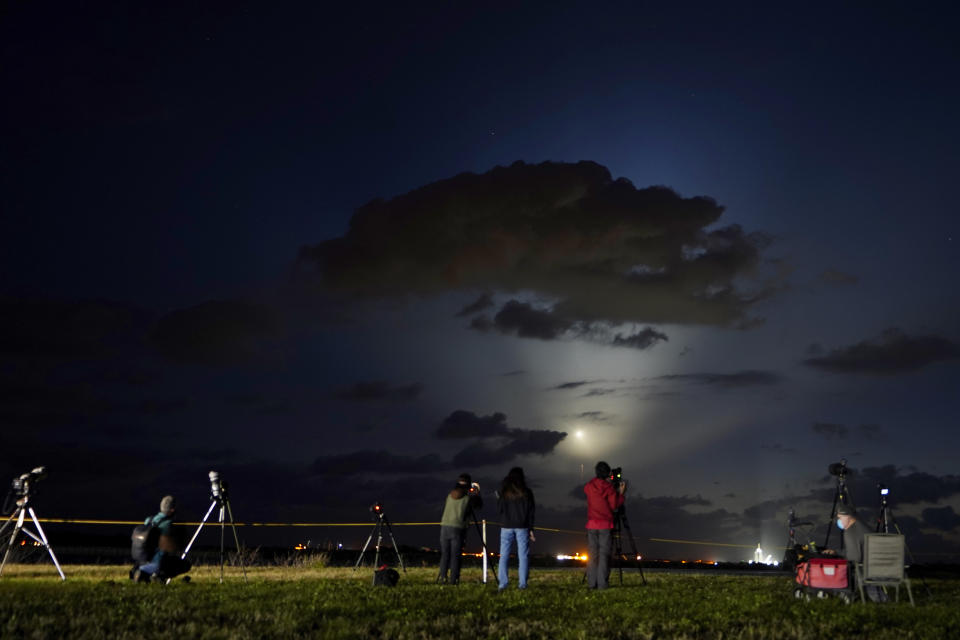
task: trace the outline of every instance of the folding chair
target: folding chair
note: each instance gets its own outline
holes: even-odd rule
[[[856,581],[861,602],[865,602],[864,586],[891,587],[896,588],[896,601],[899,601],[899,588],[902,583],[906,588],[911,605],[915,606],[909,579],[906,575],[904,562],[905,550],[905,540],[903,535],[897,534],[876,533],[864,535],[863,563],[854,563]]]

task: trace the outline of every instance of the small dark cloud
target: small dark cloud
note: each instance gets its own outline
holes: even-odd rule
[[[526,455],[537,455],[544,456],[552,452],[559,443],[568,435],[564,432],[549,430],[512,430],[509,440],[506,444],[496,447],[482,444],[466,447],[456,454],[453,461],[455,466],[464,467],[506,464],[519,456]]]
[[[856,435],[862,439],[875,441],[884,439],[885,435],[880,425],[874,424],[860,424],[855,431]]]
[[[413,383],[405,385],[392,386],[384,381],[361,381],[348,388],[340,390],[335,393],[336,398],[358,402],[388,401],[403,402],[415,400],[423,390],[423,385],[419,383]]]
[[[779,384],[782,380],[781,375],[768,371],[747,370],[728,374],[708,373],[676,374],[665,375],[656,377],[657,380],[688,382],[723,388],[736,388],[754,386],[767,386]]]
[[[824,284],[833,285],[851,285],[856,284],[860,281],[858,276],[846,273],[835,269],[829,268],[822,272],[818,277],[818,281]]]
[[[571,381],[562,383],[550,388],[552,390],[564,390],[575,389],[587,385],[592,384],[597,381],[581,380],[583,381]]]
[[[914,371],[937,362],[960,359],[960,346],[945,338],[937,336],[927,336],[911,337],[901,330],[896,328],[886,329],[878,338],[863,341],[854,345],[833,350],[826,355],[807,359],[802,362],[808,366],[835,373],[852,373],[890,375]]]
[[[615,393],[619,390],[615,388],[596,388],[590,390],[586,393],[581,396],[584,397],[597,397],[611,394]]]
[[[445,418],[434,434],[437,438],[444,439],[475,438],[485,438],[509,436],[513,430],[508,428],[505,414],[499,412],[486,416],[479,416],[472,412],[463,410],[456,410]]]
[[[788,455],[794,455],[798,453],[797,449],[792,447],[786,447],[780,443],[774,443],[772,444],[761,444],[761,449],[772,453]]]
[[[385,450],[363,450],[350,453],[316,458],[309,466],[309,472],[314,475],[343,477],[371,473],[382,474],[405,473],[428,473],[451,469],[450,464],[434,453],[421,456],[409,456],[393,454]]]
[[[590,420],[601,422],[606,421],[610,419],[610,415],[608,413],[601,411],[585,411],[577,414],[577,418],[581,419]]]
[[[925,525],[931,527],[944,531],[950,531],[960,526],[960,515],[955,512],[952,506],[946,506],[937,508],[927,508],[922,511],[922,519]]]
[[[276,357],[277,349],[276,340],[282,335],[282,324],[277,314],[268,306],[244,301],[229,300],[206,302],[196,306],[175,311],[161,318],[153,329],[150,338],[153,345],[165,357],[178,363],[218,366],[228,366],[268,360]]]
[[[475,443],[461,450],[454,458],[454,464],[463,466],[492,464],[506,462],[519,456],[532,454],[543,455],[551,453],[558,443],[566,437],[567,433],[549,430],[530,430],[510,428],[507,424],[506,415],[499,412],[485,416],[479,416],[472,412],[458,409],[447,416],[435,432],[436,437],[442,439],[474,439]]]
[[[736,498],[736,494],[734,493],[728,493],[723,495],[724,498],[728,498],[731,499]]]
[[[508,335],[515,335],[526,338],[535,338],[543,340],[553,340],[562,336],[571,328],[573,323],[558,316],[550,310],[535,309],[532,305],[516,300],[508,300],[494,317],[492,326],[499,332]]]
[[[830,423],[816,423],[812,425],[812,431],[817,435],[829,440],[845,440],[849,434],[849,430],[844,424]]]
[[[490,331],[494,326],[493,322],[487,315],[480,315],[473,318],[470,323],[469,328],[477,331],[484,332]]]
[[[463,317],[475,314],[486,309],[494,306],[493,296],[490,292],[481,295],[473,302],[467,305],[456,314],[456,317]]]
[[[612,344],[615,346],[623,346],[643,350],[651,347],[660,341],[668,341],[668,335],[648,327],[636,333],[625,336],[618,334],[614,337]]]

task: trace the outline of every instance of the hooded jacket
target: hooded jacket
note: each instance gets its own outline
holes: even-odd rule
[[[587,529],[612,529],[614,525],[614,511],[624,504],[624,496],[616,490],[610,482],[600,478],[594,478],[583,487],[587,500],[588,514]]]

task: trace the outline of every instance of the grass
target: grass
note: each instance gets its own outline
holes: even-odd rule
[[[370,586],[370,569],[287,567],[253,567],[246,584],[237,569],[228,568],[226,583],[220,585],[218,567],[196,567],[191,583],[133,584],[126,577],[127,566],[67,566],[67,582],[61,583],[51,565],[9,565],[0,579],[0,638],[240,638],[614,638],[941,638],[960,633],[960,581],[930,581],[931,596],[916,581],[913,588],[919,604],[845,605],[837,599],[802,601],[794,599],[791,579],[780,576],[697,575],[649,573],[644,587],[635,571],[624,573],[624,584],[602,592],[588,591],[580,584],[581,573],[567,570],[534,570],[528,590],[510,589],[499,595],[494,584],[480,585],[480,569],[466,569],[460,587],[433,585],[436,569],[410,569],[395,589]]]

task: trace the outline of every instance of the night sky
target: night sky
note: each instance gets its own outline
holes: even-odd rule
[[[825,533],[835,484],[826,467],[844,457],[850,462],[852,498],[872,526],[879,482],[891,486],[890,504],[918,560],[960,560],[960,300],[956,185],[960,136],[956,13],[951,5],[611,3],[378,5],[243,3],[166,5],[7,3],[0,19],[0,268],[0,482],[43,463],[51,471],[34,500],[40,516],[138,519],[154,512],[164,492],[180,497],[182,519],[199,519],[208,504],[206,472],[216,468],[231,485],[235,515],[243,521],[364,522],[371,502],[381,499],[393,521],[438,521],[445,492],[462,470],[480,481],[493,520],[493,490],[512,465],[523,466],[538,500],[538,525],[581,530],[586,519],[581,487],[600,458],[624,469],[632,527],[646,555],[734,560],[751,558],[750,549],[649,543],[650,537],[782,546],[791,507]],[[272,531],[270,541],[363,539],[366,530]],[[533,552],[579,551],[580,536],[541,536]],[[435,528],[404,528],[400,542],[435,545]]]

